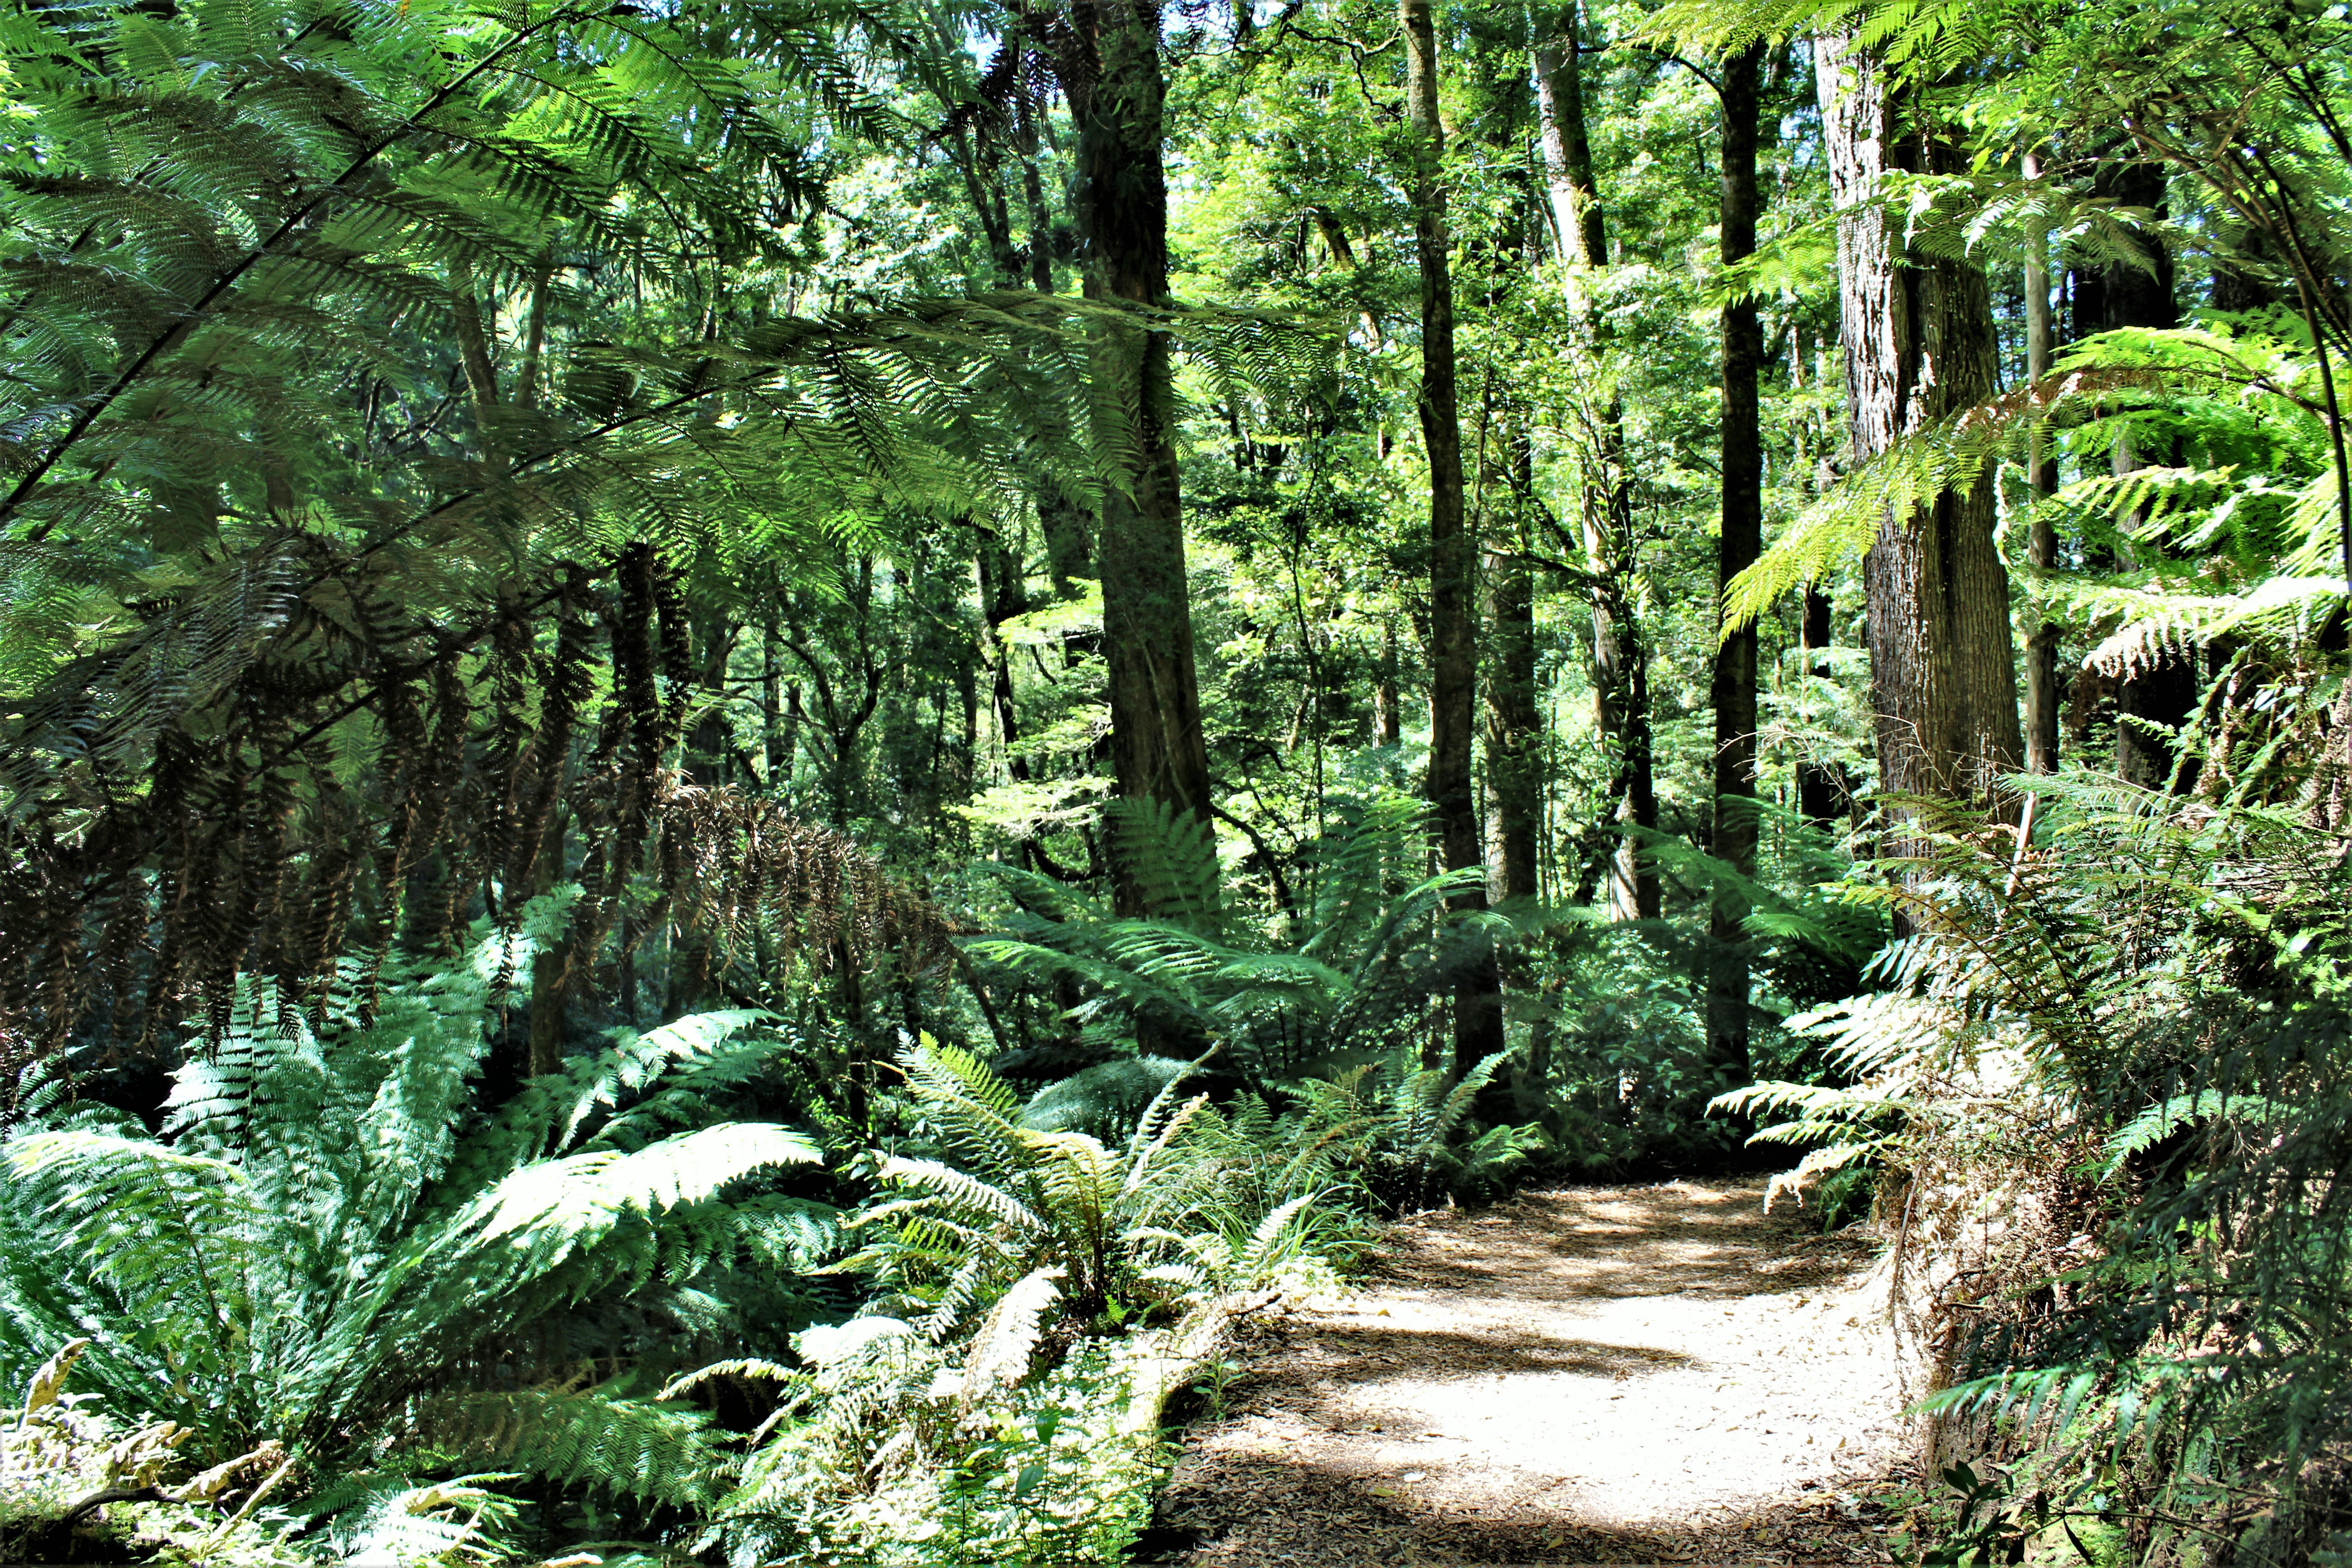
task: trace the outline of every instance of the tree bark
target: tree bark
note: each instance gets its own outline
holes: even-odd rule
[[[949,143],[966,186],[967,195],[988,247],[1000,286],[1009,290],[1028,287],[1042,294],[1054,292],[1050,249],[1051,223],[1038,169],[1038,129],[1025,96],[1015,95],[1011,147],[1021,168],[1027,237],[1026,248],[1015,245],[1011,207],[999,189],[1000,132],[982,121],[971,133],[959,133]],[[1083,503],[1067,493],[1057,476],[1042,470],[1032,479],[1031,488],[1046,545],[1049,572],[1056,595],[1066,600],[1078,596],[1077,579],[1093,577],[1093,521]]]
[[[1535,585],[1528,557],[1538,547],[1533,526],[1542,511],[1537,497],[1530,408],[1507,363],[1490,353],[1482,364],[1475,528],[1482,550],[1479,583],[1485,639],[1481,737],[1486,787],[1486,851],[1490,900],[1531,902],[1538,897],[1542,797],[1542,720],[1538,698]],[[1533,257],[1550,248],[1529,242],[1542,231],[1543,214],[1523,156],[1534,106],[1521,54],[1491,37],[1475,53],[1475,90],[1486,106],[1483,139],[1505,176],[1510,197],[1492,238],[1485,304],[1489,311],[1502,310]],[[1533,974],[1515,945],[1500,965],[1507,991],[1527,990]]]
[[[2047,619],[2037,619],[2027,641],[2024,734],[2026,769],[2032,773],[2053,773],[2058,767],[2060,699],[2056,663],[2059,626]],[[2053,330],[2046,237],[2037,231],[2030,236],[2024,269],[2026,374],[2030,384],[2039,383],[2052,372]],[[2027,546],[2028,562],[2037,574],[2052,571],[2057,559],[2054,525],[2044,514],[2031,524]],[[2055,466],[2039,429],[2027,460],[2027,484],[2037,498],[2053,494],[2057,487]],[[2039,175],[2038,159],[2028,153],[2023,166],[2029,179]]]
[[[1509,535],[1489,542],[1480,582],[1490,653],[1483,710],[1486,769],[1488,784],[1487,860],[1489,894],[1496,901],[1531,900],[1537,896],[1540,805],[1541,722],[1536,690],[1537,669],[1533,585],[1517,525],[1523,506],[1533,505],[1532,447],[1523,423],[1507,419],[1510,473],[1498,477],[1511,500]]]
[[[1613,388],[1602,388],[1607,325],[1593,310],[1585,279],[1591,269],[1607,265],[1606,223],[1587,135],[1578,48],[1579,12],[1571,5],[1560,17],[1555,37],[1534,49],[1539,135],[1564,289],[1573,321],[1570,353],[1583,382],[1600,390],[1591,436],[1581,457],[1581,542],[1591,580],[1594,713],[1597,737],[1617,762],[1608,796],[1608,817],[1621,835],[1611,859],[1611,918],[1624,921],[1656,918],[1660,910],[1660,880],[1640,848],[1639,832],[1655,828],[1656,817],[1644,649],[1627,584],[1635,565],[1621,406]]]
[[[1476,675],[1475,542],[1466,526],[1446,195],[1443,172],[1444,130],[1438,109],[1438,62],[1431,0],[1400,0],[1400,23],[1406,47],[1408,118],[1412,155],[1411,185],[1421,291],[1422,370],[1418,411],[1430,473],[1432,734],[1426,787],[1433,810],[1441,856],[1447,870],[1476,868],[1482,861],[1477,805],[1472,775]],[[1455,984],[1453,1024],[1454,1065],[1459,1072],[1503,1047],[1504,1033],[1496,966],[1491,957],[1474,963]],[[1456,909],[1484,908],[1484,889],[1473,886],[1453,900]]]
[[[1391,616],[1384,626],[1380,667],[1374,694],[1374,723],[1377,745],[1394,748],[1402,743],[1402,719],[1398,647],[1394,620]]]
[[[2271,248],[2259,230],[2248,228],[2241,237],[2236,252],[2215,257],[2211,283],[2210,304],[2214,310],[2227,311],[2251,311],[2289,302],[2291,297],[2243,271],[2234,262],[2246,258],[2271,263]]]
[[[1026,759],[1018,751],[1020,729],[1012,669],[1012,653],[1002,634],[1003,625],[1030,610],[1020,552],[984,531],[976,559],[987,658],[992,672],[991,704],[1009,776],[1018,782],[1027,782],[1032,774]]]
[[[1092,79],[1071,83],[1070,94],[1078,129],[1078,208],[1087,298],[1138,312],[1098,326],[1092,358],[1096,446],[1109,477],[1103,489],[1099,544],[1115,789],[1121,800],[1154,800],[1205,819],[1213,804],[1195,666],[1176,446],[1172,366],[1168,338],[1143,313],[1169,303],[1160,17],[1156,0],[1082,0],[1072,12],[1092,56]],[[1141,913],[1146,891],[1111,834],[1114,900],[1122,915]]]
[[[2113,257],[2074,268],[2074,328],[2077,338],[2120,327],[2172,327],[2179,323],[2173,295],[2175,268],[2168,249],[2157,235],[2143,232],[2137,239],[2147,250],[2146,266]],[[2166,173],[2161,165],[2140,161],[2103,163],[2094,176],[2093,194],[2126,207],[2144,209],[2161,217],[2166,205]]]
[[[1759,386],[1763,348],[1760,321],[1752,298],[1727,303],[1722,312],[1721,513],[1718,560],[1718,599],[1735,576],[1754,563],[1761,551],[1763,466]],[[1757,860],[1756,760],[1758,630],[1753,619],[1719,643],[1712,691],[1715,721],[1713,856],[1746,878],[1754,876]],[[1729,266],[1754,254],[1759,212],[1757,170],[1762,48],[1753,46],[1725,61],[1722,69],[1723,147],[1719,214],[1721,258]],[[1718,887],[1712,900],[1706,1029],[1711,1061],[1743,1074],[1748,1056],[1749,976],[1744,924],[1748,902],[1737,889]]]
[[[1538,95],[1539,132],[1559,256],[1572,268],[1591,268],[1606,265],[1606,223],[1594,174],[1585,121],[1578,47],[1578,13],[1572,5],[1561,18],[1556,37],[1534,47],[1533,58]]]
[[[1849,429],[1855,461],[1866,460],[1934,422],[1980,403],[1996,390],[1997,358],[1988,283],[1981,270],[1959,261],[1913,259],[1903,254],[1895,221],[1872,203],[1880,176],[1893,169],[1957,173],[1960,161],[1949,144],[1904,123],[1882,64],[1843,35],[1818,39],[1815,51],[1832,194],[1839,210],[1840,270]],[[1967,493],[1948,492],[1918,516],[1885,516],[1864,565],[1880,785],[1887,794],[1965,798],[1987,796],[1998,773],[2017,767],[2021,750],[2006,570],[1994,546],[1992,483],[1987,473]]]

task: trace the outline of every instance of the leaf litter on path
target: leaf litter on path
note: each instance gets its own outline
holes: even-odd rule
[[[1139,1559],[1211,1568],[1394,1563],[1888,1562],[1890,1520],[1876,1501],[1904,1458],[1894,1348],[1860,1243],[1812,1235],[1804,1216],[1762,1214],[1763,1180],[1695,1181],[1529,1194],[1493,1210],[1433,1212],[1392,1228],[1380,1275],[1341,1300],[1318,1300],[1254,1329],[1236,1351],[1244,1366],[1223,1415],[1190,1431]]]

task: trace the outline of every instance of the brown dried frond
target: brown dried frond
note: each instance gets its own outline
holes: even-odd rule
[[[269,573],[232,579],[229,607],[172,613],[205,631],[206,687],[118,690],[109,671],[168,664],[168,637],[73,668],[0,727],[0,778],[13,806],[0,825],[0,1054],[5,1072],[79,1039],[117,1055],[163,1050],[177,1029],[219,1026],[244,975],[268,975],[289,1010],[324,1007],[354,956],[362,1013],[390,951],[450,954],[478,913],[507,921],[573,863],[584,891],[566,946],[570,963],[593,970],[635,889],[655,900],[647,927],[673,920],[691,962],[723,963],[755,949],[772,962],[845,951],[858,963],[888,950],[920,970],[939,959],[946,927],[929,902],[838,833],[790,819],[775,803],[682,781],[674,769],[690,689],[684,605],[674,573],[641,543],[600,567],[562,563],[540,581],[503,583],[476,624],[453,627],[404,616],[354,568],[330,574],[338,593],[286,594]],[[552,854],[561,822],[579,858]],[[609,662],[609,695],[597,700],[597,666]]]
[[[921,889],[888,873],[878,860],[844,833],[795,819],[777,802],[729,786],[696,784],[673,773],[657,804],[664,897],[677,926],[730,957],[754,947],[761,936],[780,960],[804,952],[823,955],[836,945],[861,966],[884,954],[895,956],[908,973],[925,973],[945,960],[950,927]]]

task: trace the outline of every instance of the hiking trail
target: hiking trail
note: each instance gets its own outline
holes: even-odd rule
[[[1864,1243],[1821,1235],[1785,1201],[1766,1216],[1760,1177],[1536,1192],[1489,1209],[1438,1211],[1399,1224],[1385,1237],[1380,1269],[1343,1299],[1317,1299],[1275,1320],[1246,1320],[1230,1357],[1238,1368],[1222,1415],[1190,1430],[1141,1560],[1216,1568],[1308,1565],[1616,1562],[1885,1563],[1906,1499],[1895,1351]]]

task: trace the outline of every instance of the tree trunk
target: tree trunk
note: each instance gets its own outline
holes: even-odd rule
[[[1022,552],[1018,546],[1006,546],[983,530],[976,563],[983,624],[982,639],[991,676],[990,703],[1008,776],[1018,783],[1030,782],[1034,772],[1027,758],[1018,750],[1021,736],[1011,648],[1001,630],[1005,623],[1030,611]],[[1020,864],[1034,868],[1045,865],[1045,850],[1032,837],[1018,841]]]
[[[1509,420],[1510,473],[1501,478],[1512,502],[1508,535],[1490,543],[1480,579],[1490,655],[1484,705],[1484,737],[1488,785],[1487,861],[1489,896],[1497,901],[1531,900],[1537,896],[1541,777],[1541,721],[1537,698],[1533,583],[1517,527],[1522,507],[1533,505],[1532,449],[1524,426]]]
[[[1556,37],[1534,47],[1533,59],[1537,85],[1539,134],[1559,258],[1572,268],[1591,268],[1606,265],[1606,225],[1592,164],[1585,122],[1578,48],[1578,15],[1573,5],[1561,17]],[[1569,285],[1575,289],[1575,274],[1571,271]]]
[[[698,685],[702,689],[704,707],[684,740],[680,759],[682,773],[689,783],[705,788],[724,786],[733,781],[733,746],[726,699],[728,666],[740,629],[719,612],[693,616],[690,625]],[[709,931],[694,923],[681,922],[673,928],[664,1005],[665,1019],[677,1018],[707,1004],[719,990],[718,954]]]
[[[1761,551],[1763,465],[1759,385],[1763,348],[1760,322],[1752,299],[1727,303],[1722,311],[1721,531],[1718,555],[1718,597]],[[1756,871],[1758,841],[1755,765],[1758,715],[1758,630],[1752,619],[1720,643],[1716,658],[1712,694],[1715,718],[1713,855],[1747,878]],[[1754,253],[1759,209],[1757,170],[1762,48],[1756,46],[1724,61],[1722,79],[1723,144],[1720,202],[1720,254],[1727,266]],[[1747,898],[1730,888],[1718,888],[1712,901],[1706,1030],[1711,1061],[1744,1074],[1748,1054],[1749,975],[1746,944]]]
[[[1012,652],[1002,633],[1003,625],[1030,610],[1020,550],[1007,547],[984,530],[976,561],[987,660],[992,671],[991,705],[1009,777],[1025,783],[1032,777],[1027,759],[1017,751],[1020,731],[1012,668]]]
[[[1838,206],[1842,317],[1851,441],[1855,462],[1864,461],[1936,421],[1979,404],[1996,390],[1997,360],[1989,288],[1982,271],[1961,261],[1911,259],[1902,254],[1894,220],[1871,203],[1881,174],[1897,167],[1921,172],[1958,172],[1959,161],[1950,145],[1903,122],[1880,62],[1843,36],[1819,39],[1816,57],[1832,194]],[[1880,787],[1888,794],[1960,798],[1986,796],[1999,773],[2016,768],[2021,751],[2006,570],[1994,546],[1992,482],[1988,473],[1966,494],[1948,493],[1919,516],[1885,516],[1864,565]]]
[[[1391,616],[1384,626],[1381,662],[1374,695],[1374,719],[1377,745],[1394,748],[1402,743],[1402,721],[1398,648],[1394,620]]]
[[[1583,382],[1599,391],[1591,437],[1581,454],[1581,542],[1591,578],[1594,713],[1598,739],[1617,762],[1609,794],[1608,819],[1622,836],[1612,854],[1610,879],[1612,920],[1654,919],[1660,911],[1659,879],[1642,854],[1636,831],[1654,829],[1656,822],[1645,656],[1626,583],[1635,566],[1621,407],[1613,388],[1602,387],[1607,325],[1593,310],[1584,279],[1591,269],[1607,265],[1607,230],[1586,128],[1578,47],[1579,15],[1572,5],[1560,16],[1554,38],[1534,49],[1539,135],[1564,289],[1573,320],[1570,354]]]
[[[1100,323],[1093,350],[1097,450],[1106,459],[1099,544],[1115,790],[1121,799],[1155,800],[1205,819],[1212,806],[1209,771],[1199,703],[1179,481],[1171,358],[1167,335],[1139,316]],[[1155,0],[1082,0],[1073,13],[1092,56],[1092,79],[1072,83],[1070,92],[1078,127],[1079,211],[1087,298],[1148,310],[1169,302],[1160,16]],[[1122,915],[1140,913],[1146,892],[1110,834],[1115,901]]]
[[[2027,641],[2024,734],[2026,769],[2038,773],[2054,773],[2058,764],[2060,697],[2056,664],[2059,626],[2054,621],[2038,618]],[[2024,269],[2026,374],[2029,384],[2037,384],[2052,372],[2053,332],[2046,238],[2038,231],[2030,236]],[[2051,572],[2057,559],[2054,524],[2044,514],[2031,524],[2027,546],[2028,562],[2037,574]],[[2055,466],[2039,429],[2027,461],[2027,484],[2038,498],[2053,494],[2057,487]],[[2029,179],[2039,175],[2038,159],[2028,153],[2023,169]]]
[[[2241,269],[2231,263],[2247,258],[2271,265],[2271,248],[2259,230],[2249,228],[2241,237],[2235,252],[2215,256],[2211,283],[2210,308],[2225,311],[2251,311],[2291,301],[2292,293],[2284,293]]]
[[[1538,893],[1543,732],[1538,693],[1534,582],[1528,557],[1538,547],[1533,530],[1542,512],[1536,490],[1531,410],[1509,363],[1491,353],[1484,357],[1477,457],[1476,533],[1481,544],[1480,584],[1485,647],[1481,735],[1486,788],[1486,848],[1489,900],[1533,902]],[[1486,304],[1489,312],[1507,310],[1508,294],[1538,249],[1529,240],[1542,232],[1543,216],[1523,158],[1533,107],[1521,54],[1500,38],[1487,38],[1475,56],[1475,91],[1487,105],[1484,135],[1512,195],[1491,242]],[[1515,945],[1501,963],[1507,991],[1525,991],[1532,973]]]
[[[1642,835],[1657,827],[1653,737],[1647,681],[1647,654],[1622,595],[1612,605],[1613,627],[1609,654],[1601,668],[1617,695],[1621,763],[1612,782],[1613,817],[1620,837],[1611,866],[1612,919],[1618,921],[1657,920],[1662,911],[1660,878],[1643,847]]]
[[[1543,810],[1544,726],[1538,698],[1534,580],[1524,555],[1532,543],[1529,522],[1539,504],[1534,487],[1533,443],[1525,408],[1514,406],[1508,423],[1511,463],[1505,483],[1511,502],[1503,550],[1490,552],[1484,562],[1481,581],[1489,649],[1485,707],[1485,743],[1489,800],[1487,836],[1489,896],[1496,901],[1531,903],[1540,896],[1540,853]],[[1521,944],[1514,943],[1504,953],[1499,973],[1509,994],[1538,1002],[1528,1019],[1524,1059],[1510,1074],[1517,1116],[1536,1121],[1550,1109],[1549,1079],[1556,1029],[1549,1009],[1541,1005],[1538,968]]]
[[[1426,787],[1434,813],[1441,855],[1447,870],[1477,867],[1482,858],[1473,768],[1476,659],[1475,544],[1466,526],[1445,189],[1443,177],[1444,132],[1438,110],[1438,57],[1430,0],[1400,0],[1400,23],[1407,51],[1407,116],[1412,131],[1411,195],[1415,213],[1423,339],[1419,415],[1430,474],[1432,733]],[[1464,1071],[1504,1045],[1497,969],[1490,957],[1473,963],[1456,984],[1453,1019],[1454,1068]],[[1484,907],[1484,890],[1474,887],[1455,898],[1455,908]]]
[[[2074,268],[2074,326],[2076,338],[2120,327],[2174,327],[2179,321],[2173,297],[2175,268],[2168,250],[2159,237],[2144,231],[2135,237],[2147,252],[2145,266],[2114,257]],[[2161,165],[2142,162],[2104,163],[2094,176],[2094,195],[2127,207],[2144,209],[2161,218],[2166,205],[2166,172]]]
[[[997,139],[1002,133],[982,120],[971,134],[959,134],[950,142],[1002,287],[1009,290],[1028,287],[1041,293],[1054,292],[1050,251],[1050,217],[1038,172],[1038,129],[1025,95],[1015,95],[1011,145],[1021,169],[1027,237],[1026,248],[1015,245],[1012,211],[998,187],[1002,151]],[[1049,573],[1057,596],[1066,600],[1078,595],[1076,579],[1093,577],[1093,522],[1084,504],[1066,492],[1056,476],[1041,470],[1031,485],[1047,549]]]

